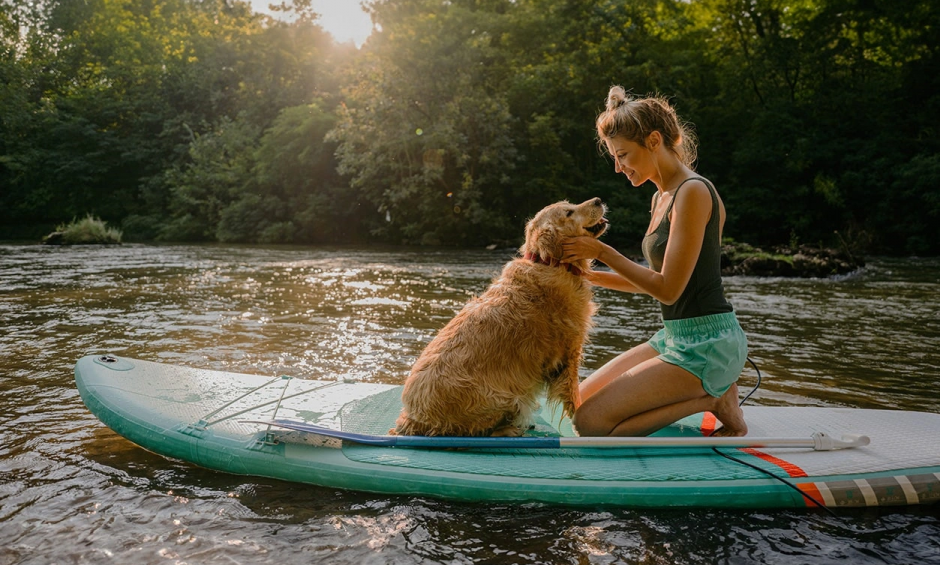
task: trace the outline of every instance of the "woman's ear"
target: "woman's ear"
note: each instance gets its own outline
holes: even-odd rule
[[[663,139],[662,134],[658,131],[652,131],[647,137],[645,141],[647,149],[651,152],[656,150],[663,143]]]

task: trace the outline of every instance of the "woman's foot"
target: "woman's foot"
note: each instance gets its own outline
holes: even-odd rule
[[[715,431],[712,435],[718,437],[741,437],[747,434],[748,428],[743,416],[743,411],[738,404],[738,387],[734,383],[729,390],[717,400],[717,404],[714,410],[715,417],[724,425]]]

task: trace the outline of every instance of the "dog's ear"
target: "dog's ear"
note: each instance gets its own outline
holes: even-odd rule
[[[556,262],[562,257],[562,253],[561,238],[556,229],[552,225],[542,221],[536,221],[540,218],[535,218],[526,225],[526,239],[523,248],[523,254],[531,254],[539,256],[542,262],[549,264]]]

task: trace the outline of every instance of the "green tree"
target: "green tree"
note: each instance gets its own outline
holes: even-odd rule
[[[160,232],[160,239],[175,241],[213,241],[218,239],[220,223],[226,210],[234,206],[229,212],[228,225],[235,220],[234,216],[240,212],[242,225],[237,232],[230,229],[222,229],[223,239],[234,241],[251,239],[243,234],[256,232],[265,216],[277,211],[261,207],[260,199],[242,203],[245,193],[250,191],[249,184],[253,182],[251,171],[254,166],[253,156],[260,134],[259,129],[247,120],[232,120],[222,118],[215,131],[196,136],[190,147],[190,161],[166,171],[167,185],[171,187],[170,207],[171,217]]]
[[[229,183],[230,189],[219,191],[220,185],[209,178],[204,188],[229,195],[216,218],[208,218],[209,225],[217,225],[214,236],[220,241],[241,241],[273,243],[296,242],[317,243],[355,240],[358,215],[354,200],[340,184],[333,157],[335,145],[323,139],[335,122],[335,117],[315,104],[285,108],[261,137],[256,151],[247,151],[245,147],[228,145],[232,155],[242,158],[251,155],[251,163],[239,160],[233,180],[241,178],[241,182]],[[209,153],[206,159],[199,159],[189,171],[193,173],[200,169],[218,167],[217,157]]]
[[[361,207],[369,212],[363,215],[374,237],[399,242],[431,244],[477,243],[506,237],[511,230],[503,211],[508,207],[503,190],[509,183],[518,156],[513,137],[514,122],[504,95],[499,90],[498,74],[503,70],[500,50],[494,47],[502,33],[500,11],[512,3],[505,1],[481,2],[461,1],[410,0],[372,3],[372,17],[382,28],[367,43],[345,89],[339,122],[331,137],[338,142],[339,171],[350,179],[351,188],[362,197]]]
[[[529,214],[552,201],[564,198],[575,202],[600,195],[610,206],[611,229],[607,239],[618,246],[637,247],[647,227],[652,186],[635,188],[613,171],[613,163],[597,147],[593,124],[611,85],[619,84],[636,94],[667,93],[685,116],[716,87],[709,77],[686,2],[643,0],[635,2],[611,2],[604,0],[520,0],[512,14],[513,22],[505,42],[513,56],[506,86],[513,114],[525,124],[521,141],[522,161],[516,183],[516,198]]]
[[[174,97],[178,94],[182,111],[166,130],[187,132],[191,146],[185,156],[174,161],[169,173],[147,187],[155,200],[165,196],[171,222],[161,232],[161,238],[275,242],[335,240],[335,234],[322,232],[304,212],[334,189],[336,175],[331,148],[324,145],[322,129],[332,124],[332,118],[320,108],[335,103],[337,84],[336,72],[352,54],[345,48],[333,46],[330,39],[301,4],[299,19],[290,24],[269,19],[262,25],[232,29],[224,41],[213,41],[173,84]],[[312,174],[320,181],[298,180],[304,174]]]
[[[713,107],[702,109],[711,139],[723,140],[724,154],[705,153],[720,179],[730,188],[725,193],[729,206],[729,223],[747,240],[758,242],[786,242],[788,235],[809,242],[832,242],[834,230],[868,235],[880,250],[940,250],[937,245],[922,245],[924,241],[937,241],[938,232],[925,233],[919,226],[932,225],[925,215],[930,213],[930,191],[889,192],[910,163],[937,155],[937,144],[927,132],[937,120],[937,73],[924,71],[937,66],[937,7],[931,2],[896,3],[849,0],[707,0],[694,4],[701,27],[714,31],[704,44],[722,85]]]
[[[327,134],[336,123],[336,116],[322,108],[322,101],[307,105],[285,108],[262,137],[258,151],[254,173],[259,191],[267,198],[283,203],[283,213],[260,234],[260,241],[276,240],[311,243],[354,241],[359,237],[359,205],[355,192],[346,187],[337,173],[334,155],[336,144],[325,140]]]
[[[610,85],[620,84],[637,94],[657,93],[669,96],[681,115],[695,124],[701,142],[698,169],[717,183],[730,211],[726,234],[754,243],[871,241],[875,251],[928,254],[940,252],[937,119],[940,114],[940,6],[928,0],[636,0],[372,0],[368,5],[379,30],[361,50],[335,45],[318,24],[309,0],[292,0],[283,7],[293,17],[282,21],[255,14],[245,0],[50,0],[43,2],[0,2],[0,237],[21,234],[92,213],[123,227],[127,239],[165,238],[232,241],[335,242],[368,238],[395,243],[453,244],[516,243],[525,220],[548,202],[601,196],[611,207],[610,243],[635,246],[647,225],[652,187],[631,188],[597,147],[592,125]]]
[[[90,212],[116,223],[123,219],[128,238],[156,236],[164,219],[181,209],[170,201],[175,187],[167,182],[177,177],[164,171],[184,169],[191,155],[204,149],[189,150],[196,138],[243,119],[258,138],[284,107],[308,103],[314,99],[334,97],[337,86],[331,68],[348,55],[348,49],[333,49],[329,36],[308,17],[287,24],[253,13],[247,1],[196,0],[89,0],[82,2],[51,0],[31,9],[18,4],[0,4],[4,80],[0,90],[0,117],[4,134],[0,164],[0,179],[4,184],[0,219],[9,224],[57,223]]]

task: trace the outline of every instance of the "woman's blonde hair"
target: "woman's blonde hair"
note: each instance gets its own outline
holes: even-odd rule
[[[671,104],[664,98],[656,96],[632,97],[620,86],[612,86],[606,101],[606,109],[597,117],[596,124],[601,150],[607,149],[604,144],[605,140],[621,136],[646,148],[646,140],[653,131],[660,131],[665,147],[673,152],[684,164],[693,169],[697,157],[696,142],[693,132],[688,124],[680,120]]]

